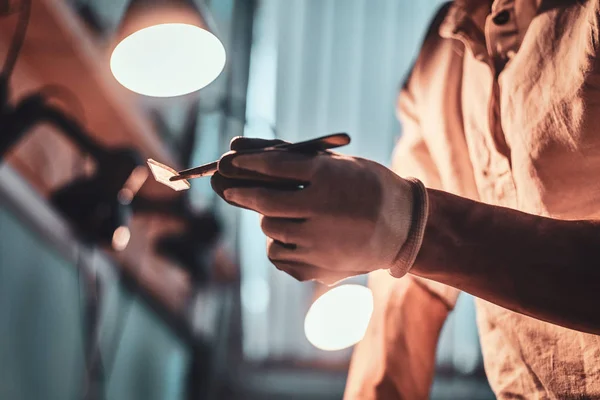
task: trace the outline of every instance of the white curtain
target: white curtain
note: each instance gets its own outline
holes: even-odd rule
[[[395,115],[395,102],[398,88],[411,67],[429,23],[441,2],[436,0],[422,1],[391,0],[261,0],[255,22],[248,99],[246,137],[274,137],[269,126],[275,126],[279,139],[295,141],[335,132],[349,132],[353,143],[341,152],[366,157],[388,165],[393,145],[402,132]],[[244,308],[244,339],[246,355],[254,359],[269,357],[319,358],[324,357],[348,358],[350,351],[326,355],[312,347],[304,337],[303,326],[304,315],[312,300],[313,288],[310,284],[300,284],[273,268],[266,258],[264,249],[265,239],[258,227],[258,218],[250,212],[243,212],[240,233]],[[460,370],[468,371],[480,362],[472,299],[464,295],[445,329],[438,354],[439,362],[453,365]]]

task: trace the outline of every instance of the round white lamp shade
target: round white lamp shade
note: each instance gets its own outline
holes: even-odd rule
[[[117,35],[117,41],[110,58],[111,71],[117,81],[125,87],[139,94],[156,97],[170,97],[188,94],[206,86],[217,78],[225,66],[226,54],[223,44],[210,30],[206,18],[206,13],[202,13],[189,2],[182,0],[135,0],[129,6]]]

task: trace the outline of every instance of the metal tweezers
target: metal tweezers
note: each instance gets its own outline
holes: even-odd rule
[[[317,138],[295,143],[286,143],[267,147],[262,150],[281,149],[302,152],[314,152],[327,150],[344,146],[350,143],[350,136],[345,133],[337,133],[330,135],[324,136]],[[199,178],[213,175],[217,170],[219,161],[215,161],[201,166],[188,169],[177,172],[177,175],[170,177],[170,181],[175,181]]]

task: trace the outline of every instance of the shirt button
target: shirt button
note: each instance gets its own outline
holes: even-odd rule
[[[494,16],[492,20],[493,20],[494,24],[498,25],[502,25],[506,24],[509,20],[510,18],[510,14],[508,10],[503,10]]]

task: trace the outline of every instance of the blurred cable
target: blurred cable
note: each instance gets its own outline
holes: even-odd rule
[[[12,74],[26,35],[30,17],[31,7],[31,0],[21,0],[19,11],[19,16],[17,24],[2,70],[0,74],[4,79],[8,80]],[[15,12],[8,6],[2,11],[6,11],[3,15],[10,15]]]
[[[104,373],[106,385],[108,385],[112,376],[126,328],[138,296],[138,290],[135,289],[130,292],[130,297],[126,305],[121,308],[117,320],[117,327],[116,325],[113,341],[113,347],[111,351],[106,354],[110,354],[110,358],[104,366]]]
[[[139,289],[138,291],[139,286],[135,286],[129,292],[130,297],[126,305],[119,309],[119,314],[117,317],[117,325],[115,329],[113,340],[113,349],[106,353],[110,355],[110,358],[104,366],[104,371],[105,381],[108,386],[113,374],[116,362],[128,322],[131,318],[131,315],[138,297]],[[142,254],[148,254],[149,248],[149,241],[146,241]],[[133,273],[136,277],[142,267],[143,263],[138,263],[137,267]],[[151,219],[148,228],[151,232],[155,221]]]
[[[72,114],[82,123],[86,123],[86,118],[85,109],[82,103],[74,92],[69,88],[65,86],[57,84],[47,84],[38,89],[38,92],[47,97],[45,98],[59,100],[62,104],[72,111]]]

